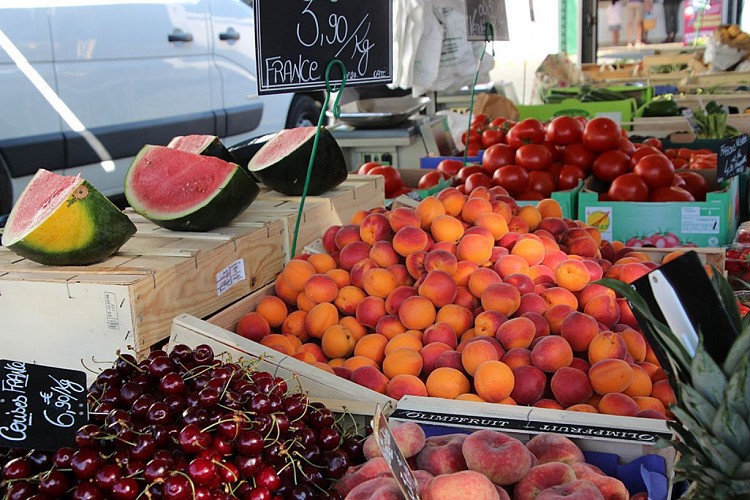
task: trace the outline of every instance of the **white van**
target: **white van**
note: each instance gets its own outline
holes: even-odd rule
[[[322,98],[315,94],[257,96],[253,0],[1,0],[0,5],[0,223],[38,167],[69,175],[80,173],[107,196],[122,194],[123,178],[133,156],[144,144],[165,144],[174,136],[194,133],[217,135],[229,146],[256,136],[295,126],[317,123]]]

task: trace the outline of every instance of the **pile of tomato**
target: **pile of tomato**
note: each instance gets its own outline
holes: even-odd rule
[[[488,121],[485,115],[478,115],[473,118],[468,138],[463,134],[471,155],[479,147],[484,149],[481,165],[465,165],[459,160],[445,160],[438,165],[437,170],[453,178],[456,186],[468,193],[478,186],[500,186],[518,200],[536,200],[549,197],[552,192],[571,189],[590,176],[596,181],[591,184],[599,191],[601,200],[624,201],[704,201],[707,187],[705,178],[696,172],[683,171],[675,173],[676,166],[685,167],[690,163],[682,149],[664,151],[660,139],[650,138],[642,143],[632,143],[617,122],[607,117],[597,117],[590,120],[581,117],[559,116],[546,123],[530,118],[515,123],[502,119]],[[700,151],[694,160],[708,161],[706,151]]]

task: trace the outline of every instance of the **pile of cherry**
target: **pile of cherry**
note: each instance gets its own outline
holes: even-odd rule
[[[192,348],[179,344],[169,353],[159,349],[138,363],[131,354],[120,354],[114,366],[103,370],[89,389],[90,420],[76,432],[75,445],[52,452],[0,449],[0,496],[3,500],[63,498],[80,499],[202,499],[339,498],[340,494],[330,487],[345,473],[349,465],[364,462],[361,439],[342,429],[331,411],[321,404],[309,401],[303,393],[290,391],[283,379],[242,364],[221,361],[207,344]]]

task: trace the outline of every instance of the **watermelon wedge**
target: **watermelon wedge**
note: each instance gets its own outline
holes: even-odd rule
[[[145,145],[133,160],[125,178],[125,197],[134,210],[154,223],[167,229],[183,231],[206,231],[226,225],[253,202],[260,191],[251,177],[236,164],[214,157],[164,146]]]
[[[270,188],[285,195],[298,196],[302,195],[317,127],[299,127],[280,131],[272,139],[265,143],[249,162],[248,169],[258,180]],[[307,194],[313,196],[321,194],[339,185],[347,178],[348,171],[342,150],[327,128],[321,130]]]
[[[25,189],[9,215],[2,238],[2,244],[23,257],[46,265],[85,265],[100,261],[114,254],[136,231],[135,225],[114,204],[80,176],[62,176],[40,168]]]
[[[202,155],[215,157],[231,163],[238,163],[217,136],[205,135],[199,135],[195,134],[184,136],[175,136],[167,145],[167,147],[184,151],[195,153]]]

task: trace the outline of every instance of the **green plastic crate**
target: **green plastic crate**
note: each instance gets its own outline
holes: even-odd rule
[[[636,101],[632,98],[618,101],[588,102],[584,102],[574,99],[566,99],[560,103],[536,105],[517,105],[520,119],[530,118],[534,118],[542,121],[546,121],[560,115],[583,116],[587,118],[593,118],[599,116],[606,116],[611,118],[620,123],[631,122],[636,108]]]

